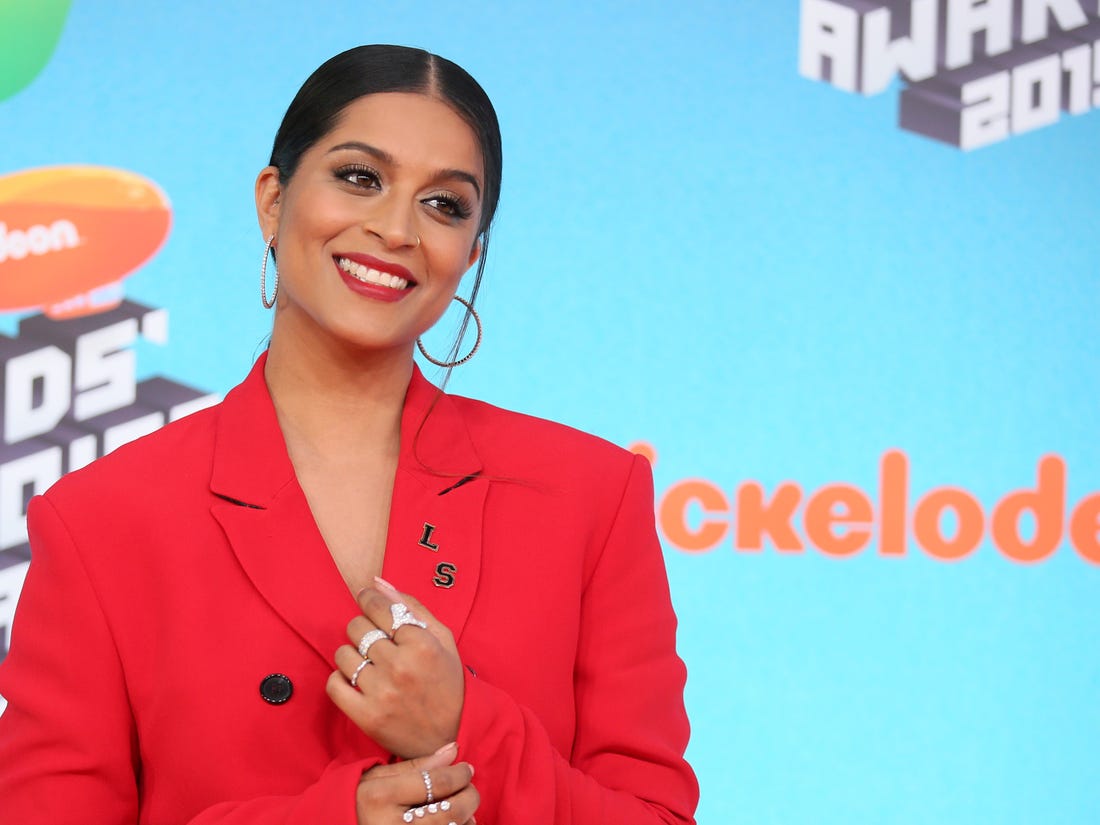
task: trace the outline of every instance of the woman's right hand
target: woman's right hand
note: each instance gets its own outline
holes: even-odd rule
[[[457,754],[457,746],[452,742],[431,755],[397,763],[376,766],[362,775],[357,790],[357,815],[359,825],[404,825],[410,821],[419,825],[476,825],[474,815],[480,800],[478,792],[472,783],[473,767],[467,763],[452,764]],[[428,784],[423,776],[428,772],[433,801],[430,806],[427,800]],[[411,820],[404,817],[411,811]],[[417,809],[424,809],[418,816]]]

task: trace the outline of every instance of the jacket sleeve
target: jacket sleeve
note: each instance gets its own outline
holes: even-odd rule
[[[129,702],[123,668],[107,620],[70,533],[51,503],[41,496],[32,501],[29,513],[32,559],[13,623],[12,649],[0,668],[0,693],[9,703],[0,720],[0,823],[60,825],[94,822],[104,825],[133,825],[139,821],[140,744]],[[270,797],[217,805],[192,818],[193,825],[249,825],[253,823],[326,823],[356,825],[355,791],[361,774],[378,762],[366,760],[329,766],[313,785],[294,797]]]
[[[501,690],[468,673],[458,740],[461,758],[472,762],[482,801],[477,816],[480,825],[591,825],[685,825],[693,822],[699,793],[696,778],[683,756],[690,733],[682,696],[687,672],[675,651],[676,619],[672,609],[662,554],[655,530],[652,474],[647,460],[635,456],[609,533],[593,564],[582,596],[581,619],[574,679],[576,731],[571,755],[558,754],[538,717]]]

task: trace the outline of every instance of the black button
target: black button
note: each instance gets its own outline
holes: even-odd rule
[[[293,692],[293,686],[291,681],[286,675],[276,673],[265,676],[260,685],[260,692],[263,699],[269,703],[278,705],[286,702],[290,699]]]

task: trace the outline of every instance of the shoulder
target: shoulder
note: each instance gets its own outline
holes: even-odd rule
[[[150,434],[123,445],[83,467],[66,474],[47,491],[46,496],[56,504],[77,504],[83,508],[109,505],[138,506],[143,500],[151,498],[162,500],[178,492],[179,488],[200,482],[205,489],[209,482],[217,420],[221,405],[215,405],[170,423]]]
[[[461,396],[449,396],[459,411],[479,454],[485,462],[489,473],[512,477],[543,476],[548,475],[601,478],[605,484],[614,484],[617,477],[624,484],[638,456],[600,437],[566,425],[531,415],[504,409],[482,401]]]

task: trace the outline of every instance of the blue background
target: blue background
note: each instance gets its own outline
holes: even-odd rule
[[[390,42],[427,48],[463,65],[483,84],[499,110],[505,145],[504,186],[479,307],[487,329],[482,351],[452,378],[451,390],[591,430],[622,444],[652,443],[658,493],[684,478],[707,478],[731,496],[742,481],[795,481],[806,491],[840,480],[876,495],[880,456],[895,447],[911,461],[910,504],[931,487],[958,486],[975,494],[987,513],[1007,492],[1034,485],[1037,459],[1054,452],[1068,463],[1068,506],[1100,489],[1100,349],[1098,112],[967,153],[896,128],[897,88],[872,98],[849,95],[798,76],[798,8],[796,3],[293,3],[73,4],[54,58],[31,86],[0,105],[0,174],[59,164],[94,164],[131,170],[159,184],[172,202],[173,226],[164,249],[125,283],[131,299],[170,310],[169,345],[140,345],[139,370],[221,393],[242,379],[271,325],[256,296],[261,240],[251,193],[282,113],[300,83],[323,59],[360,42]],[[908,556],[883,559],[872,545],[853,558],[739,552],[728,538],[710,552],[691,555],[665,543],[694,729],[689,755],[702,783],[699,823],[1083,823],[1100,821],[1095,765],[1100,738],[1099,571],[1064,543],[1048,561],[1026,566],[1008,560],[988,542],[961,563],[943,563],[920,552],[911,536]],[[17,315],[0,316],[0,331],[12,333]],[[446,350],[446,330],[429,347]]]

